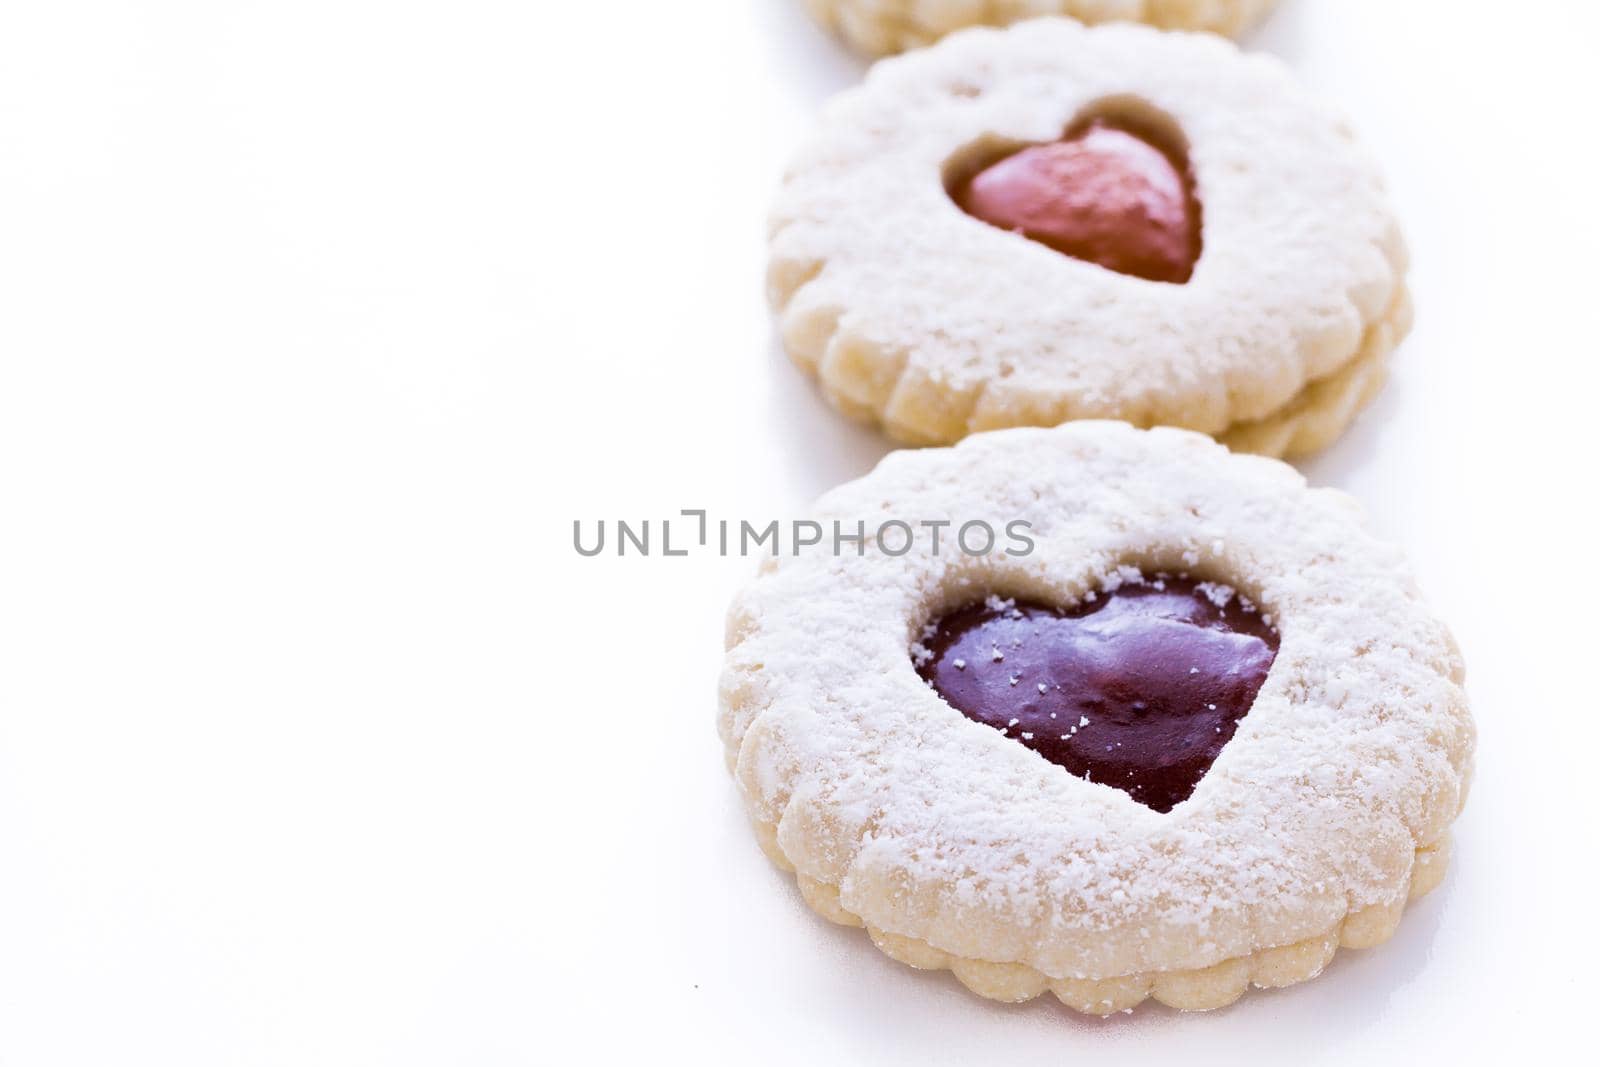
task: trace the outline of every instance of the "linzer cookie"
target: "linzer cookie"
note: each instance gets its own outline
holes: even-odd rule
[[[977,25],[1002,25],[1037,16],[1064,15],[1089,23],[1118,20],[1137,21],[1168,29],[1203,30],[1232,35],[1250,27],[1272,7],[1275,0],[804,0],[816,19],[866,54],[881,55],[926,45],[954,30]]]
[[[730,609],[719,732],[758,840],[818,912],[839,923],[864,927],[884,953],[918,968],[947,968],[980,995],[1020,1002],[1047,990],[1075,1009],[1104,1015],[1152,998],[1181,1009],[1217,1008],[1255,986],[1286,986],[1318,975],[1339,947],[1371,947],[1390,937],[1407,902],[1439,884],[1448,858],[1449,829],[1465,799],[1475,738],[1456,644],[1420,598],[1397,552],[1372,538],[1349,496],[1308,487],[1294,470],[1272,459],[1235,454],[1197,433],[1089,421],[977,435],[954,448],[893,453],[870,475],[824,496],[816,519],[825,527],[867,531],[865,546],[771,559]],[[904,535],[917,524],[1004,526],[1023,535],[995,553]]]
[[[1381,385],[1389,352],[1410,327],[1404,244],[1376,171],[1343,122],[1306,94],[1276,59],[1245,55],[1221,38],[1122,25],[1087,28],[1067,19],[1037,19],[1002,30],[964,30],[925,50],[876,64],[863,86],[837,96],[787,174],[772,213],[768,286],[786,349],[842,411],[881,424],[902,443],[941,445],[982,430],[1101,417],[1188,428],[1216,436],[1235,449],[1278,455],[1308,454],[1336,438]]]

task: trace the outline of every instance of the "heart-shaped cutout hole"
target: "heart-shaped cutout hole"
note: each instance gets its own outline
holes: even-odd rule
[[[914,655],[918,672],[947,702],[969,718],[992,727],[1077,776],[1121,789],[1139,802],[1163,814],[1190,796],[1232,736],[1265,680],[1279,646],[1278,634],[1252,604],[1226,586],[1161,576],[1121,585],[1070,610],[995,598],[960,609],[930,624]]]
[[[1176,137],[1165,135],[1155,124],[1102,115],[1078,121],[1057,141],[1018,147],[998,157],[961,167],[948,187],[955,202],[965,213],[996,227],[1012,231],[1062,253],[1115,271],[1155,281],[1187,283],[1201,252],[1201,212],[1185,151]]]

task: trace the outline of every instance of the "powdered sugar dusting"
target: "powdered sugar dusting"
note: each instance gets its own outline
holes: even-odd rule
[[[1023,559],[881,555],[782,558],[739,595],[724,677],[721,727],[753,818],[776,829],[776,847],[804,876],[836,888],[841,906],[874,926],[970,959],[1023,962],[1049,976],[1108,976],[1199,966],[1324,934],[1350,910],[1403,900],[1413,851],[1440,840],[1459,805],[1473,741],[1454,644],[1418,598],[1396,553],[1371,538],[1340,494],[1308,488],[1290,467],[1228,452],[1196,435],[1093,422],[981,435],[954,449],[892,454],[871,476],[833,491],[818,506],[821,519],[893,513],[1020,516],[1034,523],[1037,552]],[[912,668],[927,622],[945,608],[992,594],[1071,603],[1148,574],[1183,570],[1213,585],[1215,598],[1245,596],[1279,624],[1281,650],[1251,712],[1191,798],[1161,816],[1109,786],[1079,779],[947,706]],[[1095,739],[1092,713],[1065,729]]]
[[[789,168],[771,214],[770,295],[784,321],[781,334],[796,362],[822,377],[828,396],[854,398],[901,440],[925,445],[1066,412],[1096,412],[1229,435],[1249,447],[1277,452],[1336,434],[1360,405],[1395,336],[1403,335],[1404,252],[1380,175],[1337,116],[1307,94],[1282,64],[1257,56],[1246,61],[1220,40],[1124,25],[1086,29],[1060,19],[1026,21],[1002,33],[965,34],[885,64],[826,108],[817,132]],[[1201,189],[1208,249],[1185,286],[1154,285],[1110,271],[1085,272],[1065,257],[1034,255],[1013,235],[954,212],[943,183],[927,177],[989,143],[1053,141],[1073,120],[1126,93],[1181,127]],[[1195,562],[1230,552],[1225,529],[1194,542]],[[902,22],[908,7],[950,9],[952,4],[871,3]],[[982,83],[981,100],[949,92],[951,83]],[[836,339],[852,358],[825,359]]]

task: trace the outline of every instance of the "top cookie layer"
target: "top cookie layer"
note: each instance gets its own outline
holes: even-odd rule
[[[818,130],[790,167],[772,214],[769,288],[791,356],[818,372],[829,395],[847,411],[880,419],[895,437],[914,443],[947,443],[976,430],[1104,416],[1216,433],[1284,410],[1307,385],[1343,370],[1403,302],[1404,244],[1378,174],[1343,122],[1306,94],[1276,59],[1243,54],[1220,38],[1123,25],[1087,28],[1065,19],[1039,19],[1002,30],[963,30],[928,50],[878,63],[863,85],[830,101]],[[1068,256],[963,214],[947,190],[952,177],[1007,148],[1055,140],[1074,124],[1098,115],[1163,130],[1185,150],[1203,216],[1202,251],[1189,282],[1175,285],[1124,275]]]
[[[1272,7],[1275,0],[804,0],[819,22],[841,34],[853,47],[874,56],[925,46],[947,33],[973,25],[1003,25],[1038,16],[1063,15],[1089,23],[1132,20],[1168,29],[1203,30],[1232,35],[1243,31]]]

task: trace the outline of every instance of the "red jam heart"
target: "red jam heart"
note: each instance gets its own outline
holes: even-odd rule
[[[918,672],[947,702],[971,719],[992,726],[1075,775],[1121,789],[1137,801],[1163,814],[1190,796],[1250,708],[1276,655],[1279,636],[1253,607],[1227,587],[1175,578],[1157,578],[1122,586],[1070,610],[993,598],[949,614],[929,626],[917,652]]]
[[[1128,128],[1096,119],[1057,142],[1028,146],[991,164],[966,179],[951,192],[957,204],[967,213],[998,228],[1011,230],[1065,254],[1117,271],[1151,280],[1178,283],[1187,282],[1201,251],[1201,214],[1185,160]]]

